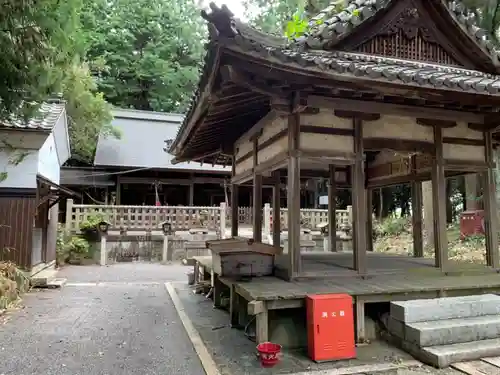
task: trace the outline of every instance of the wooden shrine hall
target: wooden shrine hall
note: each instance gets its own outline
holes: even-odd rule
[[[235,283],[235,292],[246,301],[268,301],[257,312],[266,315],[268,310],[302,306],[305,294],[342,292],[356,296],[358,341],[364,336],[364,303],[442,296],[500,292],[498,232],[492,136],[500,122],[500,53],[460,1],[430,0],[360,0],[349,2],[345,9],[333,4],[313,18],[305,34],[293,40],[267,35],[234,18],[228,7],[211,5],[211,11],[202,13],[208,23],[209,39],[202,75],[190,109],[170,150],[179,162],[191,160],[232,166],[232,210],[237,210],[238,184],[253,181],[254,239],[261,242],[262,212],[262,184],[274,184],[273,207],[273,241],[279,243],[281,229],[288,230],[288,249],[276,262],[276,277],[258,278],[246,283]],[[448,259],[445,178],[468,173],[481,173],[484,183],[486,266],[464,266]],[[414,257],[392,257],[372,252],[370,189],[411,182],[414,235]],[[329,178],[329,230],[331,253],[301,255],[300,174]],[[351,188],[353,212],[353,253],[336,253],[335,195],[339,188]],[[423,258],[422,231],[422,181],[432,180],[435,255],[433,260]],[[280,228],[279,216],[280,186],[284,182],[287,190],[288,228]],[[258,342],[266,338],[266,316],[257,320]],[[232,221],[232,236],[238,236],[238,222]]]

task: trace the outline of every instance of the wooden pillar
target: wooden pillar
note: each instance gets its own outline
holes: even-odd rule
[[[238,185],[233,183],[231,186],[231,237],[235,237],[238,236],[239,218],[239,209],[238,202],[239,192]],[[233,157],[232,174],[233,178],[235,174],[235,162]]]
[[[188,201],[188,205],[192,207],[193,205],[194,207],[194,185],[192,182],[189,186],[189,192]]]
[[[432,165],[432,183],[433,205],[434,242],[435,248],[435,266],[445,270],[447,265],[448,257],[448,245],[446,227],[447,227],[446,218],[446,186],[443,151],[443,141],[442,130],[439,126],[434,126],[435,156]]]
[[[115,205],[121,205],[121,181],[119,175],[117,178],[116,186],[116,190]]]
[[[494,161],[493,155],[492,136],[491,132],[484,132],[485,148],[485,160],[488,165],[488,170],[482,173],[483,185],[484,223],[485,224],[486,248],[486,261],[488,266],[498,269],[499,267],[499,246],[497,230],[498,232],[498,219],[496,195],[496,182],[493,165]]]
[[[374,249],[373,238],[373,209],[372,205],[373,201],[373,190],[367,189],[366,192],[366,208],[367,216],[366,225],[367,247],[367,251],[373,251]]]
[[[301,269],[300,234],[300,161],[298,156],[300,135],[300,113],[291,113],[288,117],[288,145],[289,149],[288,168],[288,187],[287,196],[288,208],[287,212],[288,218],[288,249],[289,260],[288,275],[290,280],[300,275]]]
[[[366,259],[366,246],[367,242],[366,233],[366,222],[367,218],[366,211],[366,195],[365,180],[364,159],[363,136],[363,123],[361,119],[353,118],[354,136],[354,144],[355,160],[352,169],[352,194],[353,216],[353,243],[354,247],[353,256],[353,268],[360,274],[365,274],[367,270]]]
[[[262,201],[262,175],[254,174],[253,181],[253,237],[254,241],[258,242],[262,242],[262,228],[263,220],[262,212],[263,208]],[[258,165],[258,140],[255,138],[254,143],[253,154],[254,168]]]
[[[281,220],[280,213],[281,215],[280,204],[280,182],[279,173],[275,171],[274,176],[273,196],[272,207],[272,223],[273,229],[272,233],[273,243],[274,246],[280,246],[281,242]]]
[[[423,234],[422,217],[422,182],[418,181],[413,181],[411,185],[412,201],[412,211],[413,253],[413,257],[424,257],[423,246],[423,239],[422,232]]]
[[[334,165],[330,165],[329,168],[328,194],[328,220],[329,252],[337,252],[337,246],[336,241],[337,237],[337,233],[336,226],[337,228],[336,215],[336,206],[337,186],[335,176],[336,169]]]

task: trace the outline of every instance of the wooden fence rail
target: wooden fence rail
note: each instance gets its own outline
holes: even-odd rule
[[[129,230],[135,230],[161,229],[162,222],[169,222],[176,231],[186,230],[203,226],[210,230],[220,231],[220,233],[225,233],[225,228],[231,223],[231,210],[224,202],[219,206],[214,207],[158,206],[136,206],[114,205],[94,205],[74,204],[73,199],[68,199],[66,213],[66,229],[77,232],[82,224],[98,217],[110,223],[111,228],[125,228]],[[302,209],[301,214],[303,219],[308,222],[309,228],[315,228],[321,223],[328,221],[328,211],[321,209]],[[253,212],[252,207],[238,207],[238,222],[243,225],[252,225]],[[352,216],[352,209],[349,205],[346,210],[336,210],[338,228],[343,225],[350,225]],[[265,204],[263,210],[264,233],[270,233],[271,214],[272,210],[269,204]],[[280,212],[282,229],[287,229],[288,223],[287,208],[282,208]]]

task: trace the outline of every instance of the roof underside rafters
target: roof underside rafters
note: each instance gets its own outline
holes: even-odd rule
[[[500,106],[500,77],[479,71],[451,66],[358,53],[306,48],[297,41],[291,44],[282,38],[266,35],[235,19],[226,7],[219,8],[212,4],[212,12],[203,14],[209,24],[210,40],[199,87],[193,98],[191,107],[170,150],[180,160],[204,160],[210,163],[229,163],[231,150],[235,140],[249,129],[269,111],[272,96],[287,97],[292,91],[301,90],[314,95],[347,98],[376,102],[401,104],[482,113],[497,113]],[[360,7],[376,6],[378,11],[383,11],[392,1],[356,0],[350,2]],[[442,5],[441,0],[426,0]]]

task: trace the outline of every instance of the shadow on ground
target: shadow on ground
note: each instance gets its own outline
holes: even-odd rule
[[[284,353],[282,362],[271,370],[262,368],[255,354],[255,343],[246,338],[242,331],[230,328],[228,313],[220,310],[213,309],[211,300],[207,299],[203,296],[193,294],[191,289],[187,285],[176,283],[175,288],[183,304],[184,310],[194,324],[206,346],[223,375],[241,375],[286,374],[301,372],[327,370],[344,367],[383,363],[400,363],[404,361],[413,359],[410,355],[390,346],[383,342],[377,342],[364,347],[358,348],[358,359],[317,364],[309,360],[302,351],[288,351]],[[413,375],[424,374],[457,374],[457,372],[440,371],[428,368],[423,368],[394,371],[383,371],[385,375],[400,374],[409,374]]]

